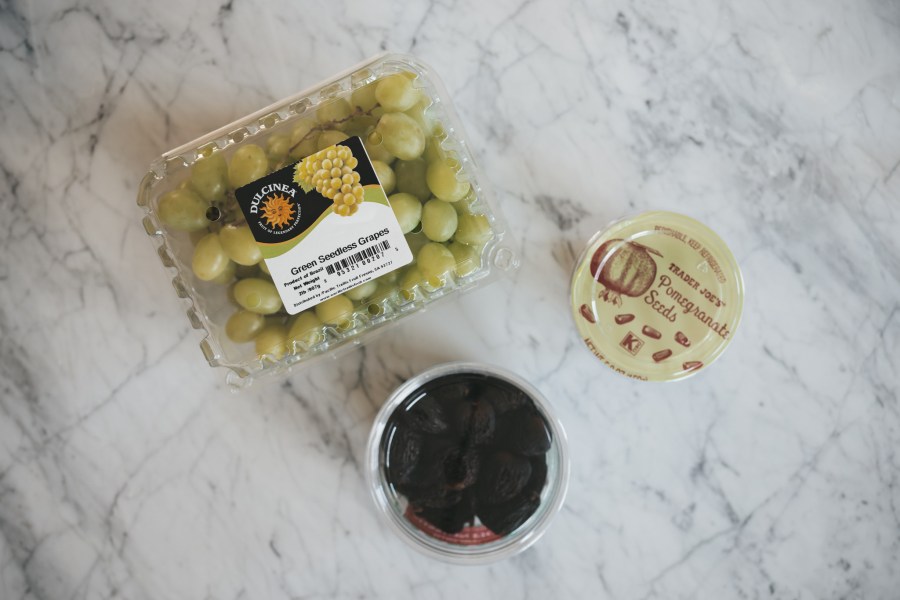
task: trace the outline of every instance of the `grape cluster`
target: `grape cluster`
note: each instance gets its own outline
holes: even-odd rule
[[[315,153],[303,159],[296,167],[294,179],[298,184],[306,184],[334,202],[334,212],[342,216],[349,216],[355,213],[364,196],[364,190],[360,183],[360,175],[353,169],[359,164],[349,147],[338,145]]]

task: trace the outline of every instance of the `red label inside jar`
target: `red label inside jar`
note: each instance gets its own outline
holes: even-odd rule
[[[408,507],[404,515],[415,527],[432,537],[441,541],[453,544],[469,546],[489,543],[500,539],[501,537],[482,525],[466,527],[459,532],[454,534],[450,534],[443,531],[418,516]]]

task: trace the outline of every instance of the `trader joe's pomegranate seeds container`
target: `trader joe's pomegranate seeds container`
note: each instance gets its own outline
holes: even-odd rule
[[[640,380],[667,381],[687,377],[710,365],[728,347],[740,320],[744,293],[741,273],[733,255],[723,241],[709,228],[689,217],[669,212],[655,211],[618,221],[592,238],[576,264],[571,283],[571,301],[576,327],[586,345],[600,360],[620,374]]]
[[[453,294],[472,289],[517,262],[505,240],[504,228],[469,150],[446,90],[426,66],[410,57],[388,53],[161,155],[144,178],[138,194],[145,231],[154,239],[162,263],[170,272],[176,293],[188,302],[187,315],[192,326],[206,333],[200,347],[210,365],[230,368],[229,382],[238,386],[358,343],[377,330]]]

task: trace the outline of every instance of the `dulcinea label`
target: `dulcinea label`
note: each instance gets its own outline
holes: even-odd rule
[[[353,137],[309,156],[236,190],[236,197],[270,272],[288,313],[295,314],[339,294],[410,263],[413,257],[360,139]]]

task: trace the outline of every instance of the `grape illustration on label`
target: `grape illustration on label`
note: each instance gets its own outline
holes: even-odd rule
[[[348,146],[336,145],[313,154],[300,161],[295,167],[293,180],[307,193],[313,190],[333,201],[335,212],[341,216],[350,216],[356,213],[364,199],[364,188],[360,183],[361,179],[360,174],[354,170],[359,161]]]

